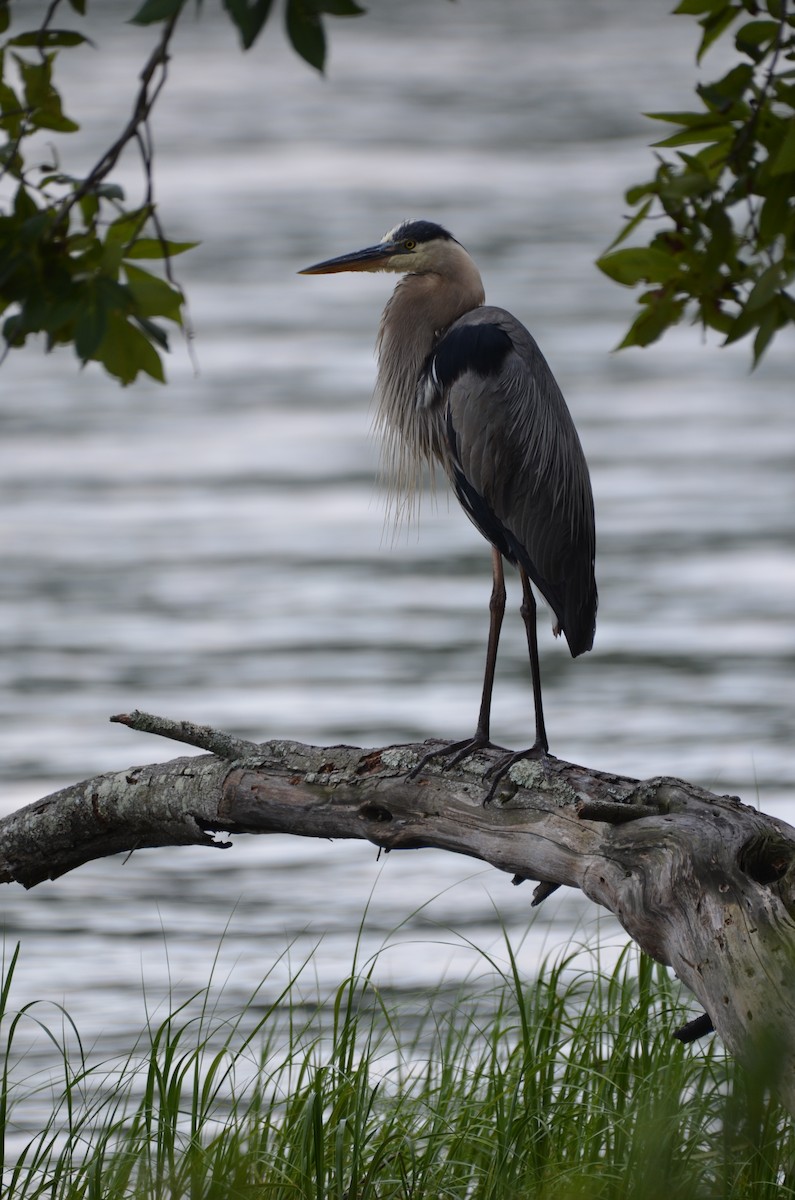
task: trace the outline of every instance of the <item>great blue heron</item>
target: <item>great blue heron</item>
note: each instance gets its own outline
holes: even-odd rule
[[[594,573],[595,539],[593,501],[587,465],[572,418],[550,369],[529,331],[508,311],[486,305],[480,273],[468,253],[446,229],[426,220],[410,220],[397,225],[378,244],[307,267],[301,274],[323,274],[346,271],[389,271],[403,274],[384,310],[378,335],[377,418],[386,439],[385,454],[400,487],[413,487],[424,464],[440,463],[467,515],[492,546],[493,582],[486,664],[480,709],[475,736],[430,754],[449,752],[453,762],[490,743],[490,712],[498,643],[505,606],[503,558],[518,566],[523,592],[522,614],[527,634],[535,709],[535,744],[499,767],[500,776],[515,759],[549,752],[543,713],[532,580],[557,618],[553,633],[564,633],[573,657],[592,648],[598,599]]]

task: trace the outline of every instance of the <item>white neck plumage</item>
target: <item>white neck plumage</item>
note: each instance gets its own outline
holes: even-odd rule
[[[436,408],[418,410],[416,396],[420,376],[438,338],[456,319],[485,302],[483,284],[476,266],[462,246],[451,240],[445,249],[451,260],[449,276],[445,270],[406,275],[400,280],[383,312],[377,340],[379,367],[375,393],[376,405],[375,423],[383,439],[382,465],[397,518],[410,515],[418,492],[423,469],[441,458],[443,433],[441,412]]]

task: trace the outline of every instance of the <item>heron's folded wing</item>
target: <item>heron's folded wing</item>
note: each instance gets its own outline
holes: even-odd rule
[[[509,560],[519,562],[550,603],[575,654],[591,646],[596,605],[596,590],[593,577],[594,538],[593,503],[587,467],[574,425],[554,377],[530,333],[514,318],[500,310],[482,308],[464,316],[441,341],[434,356],[434,368],[444,403],[449,459],[445,465],[462,505],[478,528]]]

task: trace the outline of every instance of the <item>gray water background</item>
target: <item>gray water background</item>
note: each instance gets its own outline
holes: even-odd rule
[[[190,301],[199,374],[177,336],[165,388],[144,381],[123,392],[95,367],[80,371],[68,350],[47,356],[37,346],[11,355],[0,370],[0,638],[0,764],[5,812],[81,777],[180,754],[179,747],[108,724],[109,715],[136,707],[225,728],[250,738],[369,745],[470,733],[478,706],[490,584],[488,548],[445,493],[424,503],[419,526],[394,539],[385,521],[369,412],[377,318],[392,286],[387,276],[298,278],[300,266],[371,242],[403,216],[423,216],[444,223],[475,255],[491,302],[511,309],[534,331],[566,394],[590,461],[597,509],[600,610],[595,651],[573,662],[541,616],[542,665],[550,746],[561,757],[635,777],[675,774],[793,819],[795,618],[793,338],[782,341],[752,375],[747,346],[724,351],[686,327],[646,352],[611,353],[632,315],[631,295],[602,278],[592,264],[621,224],[623,189],[654,170],[648,143],[662,133],[641,112],[689,107],[694,79],[694,24],[655,0],[458,0],[376,0],[361,21],[331,21],[328,76],[320,79],[288,51],[277,22],[245,57],[213,5],[178,35],[168,86],[155,114],[157,192],[169,236],[203,242],[176,265]],[[427,850],[378,860],[371,846],[250,837],[227,851],[148,851],[95,864],[29,893],[9,887],[2,894],[5,949],[23,943],[11,1002],[64,1006],[100,1056],[129,1048],[149,1011],[204,987],[213,963],[230,1013],[237,1009],[288,946],[293,966],[315,949],[310,975],[324,993],[349,970],[360,925],[363,960],[383,946],[375,978],[398,999],[494,974],[482,950],[504,961],[503,926],[529,979],[554,946],[599,942],[607,958],[626,940],[616,925],[574,894],[556,895],[530,921],[529,890],[467,860]],[[123,24],[137,4],[94,4],[91,33],[102,48],[65,55],[65,109],[82,122],[79,159],[86,168],[123,125],[153,33]],[[531,740],[531,697],[514,579],[500,657],[493,726],[497,740],[518,747]],[[57,1055],[31,1028],[25,1070],[53,1071]],[[130,156],[113,176],[140,195],[139,171]],[[287,968],[278,967],[264,991],[271,996]]]

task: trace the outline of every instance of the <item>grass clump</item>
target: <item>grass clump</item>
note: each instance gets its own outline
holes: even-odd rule
[[[795,1197],[792,1125],[763,1085],[725,1058],[716,1042],[684,1047],[670,1035],[688,1016],[668,973],[629,947],[609,973],[571,953],[547,962],[536,982],[521,980],[509,948],[509,966],[488,990],[414,997],[414,1004],[387,1004],[370,971],[350,974],[328,1000],[308,1007],[292,979],[271,1004],[254,997],[246,1011],[229,1021],[209,989],[148,1028],[138,1047],[123,1062],[90,1063],[74,1027],[64,1018],[69,1039],[47,1032],[62,1049],[62,1079],[41,1089],[28,1082],[16,1048],[22,1021],[37,1019],[35,1005],[13,1015],[8,1004],[15,957],[2,988],[0,1131],[2,1138],[3,1200],[371,1200],[760,1200]],[[34,1103],[43,1116],[35,1133],[24,1135],[25,1106]]]

